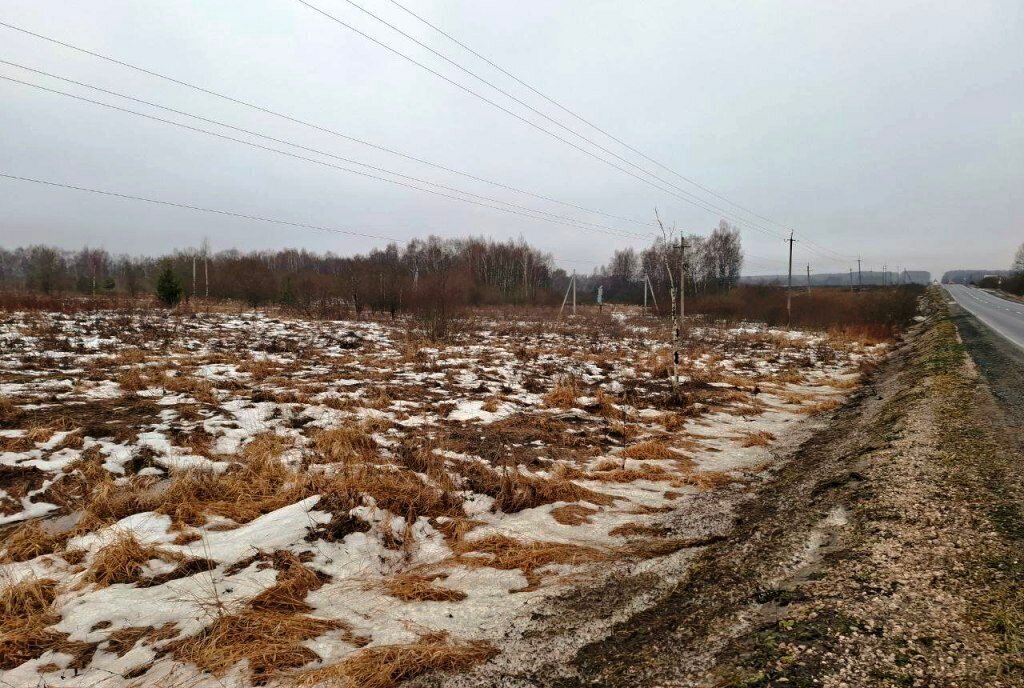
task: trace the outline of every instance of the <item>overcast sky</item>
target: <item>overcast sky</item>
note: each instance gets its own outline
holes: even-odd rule
[[[596,211],[637,220],[620,220],[545,201],[412,162],[0,27],[0,58],[434,183],[580,221],[645,234],[656,206],[667,223],[707,234],[724,214],[687,203],[668,182],[741,220],[749,274],[784,271],[786,245],[779,237],[787,226],[829,250],[828,256],[806,239],[796,245],[796,263],[818,272],[846,270],[862,255],[865,269],[887,265],[932,270],[1005,267],[1024,238],[1024,2],[735,2],[559,0],[400,0],[404,5],[558,102],[671,169],[667,172],[567,115],[385,0],[354,1],[558,121],[666,181],[656,182],[472,78],[342,0],[308,1],[552,132],[672,192],[660,191],[475,98],[294,0],[115,0],[71,1],[5,0],[0,6],[2,21],[466,173]],[[403,239],[431,234],[522,237],[583,272],[606,259],[614,248],[646,243],[460,202],[0,80],[0,173]],[[208,236],[214,248],[262,249],[289,246],[344,254],[366,250],[384,241],[260,223],[0,179],[0,245],[101,246],[114,253],[152,253],[193,246]],[[166,113],[2,64],[1,74],[352,168],[351,164]],[[710,196],[674,172],[729,200]]]

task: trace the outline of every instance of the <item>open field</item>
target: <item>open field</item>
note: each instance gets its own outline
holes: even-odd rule
[[[772,447],[810,416],[836,407],[886,351],[885,344],[755,327],[692,326],[687,332],[676,394],[670,385],[671,355],[665,324],[622,309],[568,321],[482,316],[463,321],[445,343],[431,342],[408,321],[314,322],[251,313],[186,315],[147,311],[3,314],[0,318],[0,521],[3,539],[0,602],[0,669],[9,685],[260,685],[271,684],[389,686],[428,670],[467,668],[502,651],[502,641],[542,598],[622,562],[637,562],[708,544],[714,535],[665,523],[688,500],[752,490],[774,466]]]

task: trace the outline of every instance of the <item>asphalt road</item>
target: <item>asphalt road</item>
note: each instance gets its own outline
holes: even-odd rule
[[[1024,304],[995,296],[983,290],[959,285],[945,285],[946,289],[963,309],[969,312],[982,322],[1019,347],[1024,348]]]

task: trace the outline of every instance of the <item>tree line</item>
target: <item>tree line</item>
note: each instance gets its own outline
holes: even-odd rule
[[[75,295],[141,297],[159,293],[161,300],[232,299],[254,306],[277,304],[292,307],[316,318],[369,310],[389,313],[490,305],[555,305],[561,302],[572,276],[556,264],[552,255],[530,246],[523,239],[499,241],[476,237],[453,239],[432,236],[349,256],[292,249],[244,252],[235,249],[213,252],[206,241],[202,246],[157,256],[112,255],[104,249],[88,248],[73,251],[42,245],[0,250],[0,290],[60,296]],[[688,293],[723,291],[736,285],[742,265],[742,249],[738,230],[723,222],[708,236],[685,236],[685,261],[679,237],[661,236],[645,249],[616,250],[607,264],[577,278],[577,297],[584,302],[595,300],[599,286],[606,302],[639,303],[647,280],[659,300],[668,301],[670,269],[676,282],[684,265]]]

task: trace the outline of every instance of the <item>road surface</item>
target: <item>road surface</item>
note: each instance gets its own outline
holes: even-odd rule
[[[959,285],[946,285],[945,287],[961,307],[968,311],[985,324],[1018,346],[1024,348],[1024,304],[1001,298],[983,290]]]

